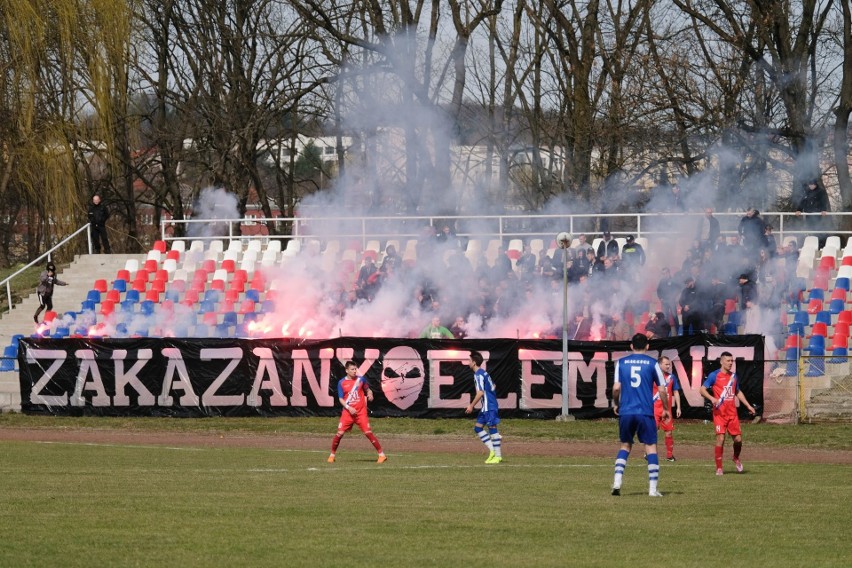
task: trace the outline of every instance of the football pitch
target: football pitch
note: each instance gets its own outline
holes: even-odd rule
[[[374,453],[357,432],[344,439],[335,464],[326,464],[330,420],[306,419],[299,427],[310,442],[299,447],[187,444],[100,442],[66,440],[0,441],[0,566],[618,566],[678,565],[848,566],[852,560],[851,465],[747,460],[749,428],[745,429],[744,474],[733,474],[726,452],[727,475],[715,477],[712,459],[687,458],[661,463],[661,499],[647,497],[647,473],[641,449],[635,448],[627,467],[622,497],[609,495],[616,444],[614,423],[580,426],[585,441],[609,440],[613,456],[512,455],[512,444],[537,429],[531,421],[506,421],[504,464],[484,465],[485,450],[441,452],[418,447],[438,435],[454,437],[469,429],[469,421],[426,421],[428,434],[390,433],[392,421],[374,420],[374,429],[384,440],[390,460],[378,466]],[[181,428],[203,428],[208,436],[269,437],[269,432],[252,432],[221,418],[193,421],[163,421]],[[34,421],[36,429],[92,429],[91,422],[64,420],[57,422]],[[683,428],[684,438],[704,436],[710,455],[708,427]],[[0,429],[26,427],[27,417],[0,421]],[[126,421],[104,421],[100,427],[121,430]],[[796,450],[789,440],[776,442],[793,454]],[[817,427],[809,426],[808,437],[820,439]],[[755,438],[768,435],[754,427]]]

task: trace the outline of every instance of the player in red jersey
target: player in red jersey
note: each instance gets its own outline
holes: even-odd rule
[[[733,364],[733,355],[729,352],[723,352],[719,359],[721,368],[711,373],[700,388],[700,394],[712,404],[712,413],[716,434],[715,453],[716,475],[723,475],[722,463],[723,449],[726,432],[733,438],[733,459],[737,472],[742,473],[743,466],[739,458],[742,446],[742,436],[740,424],[734,398],[738,399],[752,414],[756,413],[755,409],[750,405],[745,396],[739,389],[739,381],[737,375],[731,372]]]
[[[338,382],[338,397],[343,406],[343,410],[332,445],[331,453],[327,460],[330,464],[335,462],[336,451],[344,434],[352,429],[353,424],[357,425],[377,450],[378,457],[377,463],[384,463],[387,459],[378,440],[371,430],[367,410],[367,402],[373,400],[373,394],[364,377],[357,375],[357,366],[352,360],[345,363],[346,376]]]
[[[665,380],[668,405],[668,413],[669,417],[667,421],[662,420],[663,412],[663,404],[658,393],[658,389],[655,382],[653,390],[654,398],[654,412],[657,428],[663,430],[667,457],[667,461],[674,462],[676,460],[673,454],[673,444],[674,416],[681,417],[680,393],[680,386],[677,378],[672,372],[672,362],[669,357],[663,356],[657,359],[661,369]],[[671,410],[674,405],[674,412]]]

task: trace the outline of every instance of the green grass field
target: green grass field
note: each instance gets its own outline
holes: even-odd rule
[[[484,466],[484,454],[448,454],[407,451],[400,441],[412,444],[435,437],[470,436],[470,421],[377,420],[372,421],[376,433],[393,439],[389,463],[375,465],[375,454],[345,439],[336,464],[325,464],[326,451],[71,443],[0,442],[0,566],[617,566],[675,565],[680,566],[848,566],[852,557],[850,498],[852,494],[852,466],[748,461],[746,474],[715,477],[710,460],[685,460],[661,466],[662,499],[647,498],[647,474],[640,454],[630,457],[622,497],[611,497],[612,458],[511,457],[512,440],[570,439],[611,442],[615,453],[615,424],[609,421],[565,423],[512,420],[503,422],[507,461],[497,466]],[[212,419],[190,420],[65,419],[2,415],[0,428],[107,429],[221,433],[262,436],[295,431],[331,437],[332,419]],[[850,450],[850,426],[746,426],[746,444]],[[684,424],[682,441],[709,444],[708,425]]]

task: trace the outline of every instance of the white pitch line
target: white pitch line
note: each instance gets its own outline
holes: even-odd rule
[[[123,448],[158,449],[181,451],[203,451],[207,448],[187,447],[178,447],[151,445],[125,444],[94,443],[86,442],[72,442],[50,441],[34,441],[38,444],[53,445],[82,446],[101,447]]]

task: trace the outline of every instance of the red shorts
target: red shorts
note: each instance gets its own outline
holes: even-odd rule
[[[725,434],[726,432],[732,436],[737,436],[741,435],[741,430],[739,418],[736,414],[730,415],[714,414],[713,419],[716,435]]]
[[[366,411],[358,412],[354,417],[349,411],[345,410],[342,412],[338,427],[338,431],[349,432],[352,428],[353,424],[356,424],[364,433],[371,431],[368,415]]]
[[[662,408],[659,412],[655,412],[655,418],[656,424],[658,429],[661,429],[665,432],[672,432],[674,429],[674,421],[670,411],[670,416],[668,422],[662,422]]]

